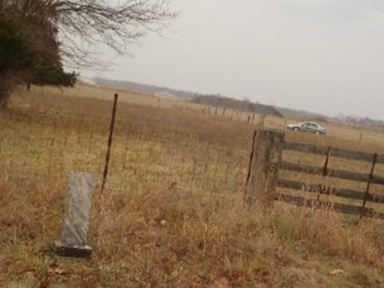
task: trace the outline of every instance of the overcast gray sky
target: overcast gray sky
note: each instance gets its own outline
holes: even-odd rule
[[[367,116],[384,119],[384,0],[178,0],[170,0],[172,6],[181,11],[179,17],[171,23],[161,36],[153,34],[141,40],[141,44],[130,48],[130,56],[115,56],[109,52],[105,54],[105,59],[111,59],[115,64],[110,71],[86,73],[115,79],[141,82],[206,93],[218,93],[240,99],[246,97],[254,101],[333,115],[340,113]]]

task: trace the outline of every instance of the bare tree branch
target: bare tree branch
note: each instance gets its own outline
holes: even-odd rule
[[[167,0],[98,0],[0,0],[0,12],[13,14],[27,19],[31,17],[37,18],[49,29],[45,32],[54,34],[56,38],[60,38],[59,48],[64,61],[74,66],[83,66],[90,67],[97,62],[91,55],[89,48],[101,44],[109,47],[118,53],[124,53],[129,45],[134,43],[148,32],[162,28],[166,20],[172,19],[177,15],[169,9]]]
[[[127,0],[115,5],[101,0],[80,0],[76,1],[66,0],[50,0],[51,4],[55,6],[54,10],[57,15],[57,22],[62,39],[64,43],[61,48],[66,61],[76,62],[79,65],[89,66],[94,60],[87,56],[88,52],[87,47],[91,47],[96,44],[100,44],[108,46],[118,53],[124,53],[129,45],[135,42],[149,31],[153,29],[161,27],[165,20],[173,18],[177,14],[171,13],[166,0]],[[81,41],[83,45],[75,45]]]

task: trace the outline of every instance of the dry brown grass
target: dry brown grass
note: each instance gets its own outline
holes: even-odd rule
[[[90,238],[95,254],[91,260],[76,260],[57,258],[53,252],[52,243],[57,238],[65,205],[64,201],[68,171],[83,170],[94,174],[99,184],[105,154],[111,105],[113,91],[87,86],[70,90],[36,89],[29,95],[23,91],[14,96],[10,110],[0,116],[0,272],[0,286],[7,287],[384,287],[383,252],[384,222],[370,219],[359,220],[327,210],[299,209],[279,203],[268,214],[256,209],[250,212],[244,210],[242,198],[252,134],[255,124],[246,124],[247,115],[227,113],[226,117],[216,116],[205,107],[168,99],[159,110],[157,98],[147,95],[123,94],[125,98],[119,105],[110,174],[105,195],[99,195],[99,185],[95,191]],[[366,132],[367,137],[373,137],[375,141],[358,143],[358,131],[334,125],[327,137],[288,133],[289,139],[380,152],[384,150],[380,143],[383,136],[374,132]],[[285,156],[298,162],[323,163],[323,159],[294,153]],[[281,119],[267,118],[266,124],[271,127],[281,127],[283,123]],[[295,175],[309,181],[317,181],[314,177]],[[348,163],[351,170],[357,163]]]

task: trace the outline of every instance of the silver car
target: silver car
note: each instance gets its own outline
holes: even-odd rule
[[[327,129],[323,127],[322,128],[319,124],[312,122],[301,122],[303,123],[289,124],[287,127],[288,129],[296,131],[300,131],[311,132],[319,135],[321,134],[325,134],[327,133]]]

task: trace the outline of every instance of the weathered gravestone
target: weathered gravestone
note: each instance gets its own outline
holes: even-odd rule
[[[89,245],[88,247],[87,238],[90,216],[92,191],[94,187],[93,179],[91,175],[83,172],[70,172],[67,194],[67,207],[62,227],[62,229],[59,241],[54,242],[59,256],[70,257],[90,257],[92,253],[92,249]]]

